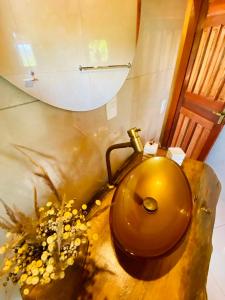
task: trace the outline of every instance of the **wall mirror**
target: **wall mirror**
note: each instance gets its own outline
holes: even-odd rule
[[[27,93],[47,103],[60,108],[75,111],[85,111],[97,108],[105,104],[115,96],[127,77],[135,52],[139,22],[140,0],[70,0],[66,1],[60,0],[0,0],[0,74],[6,79]]]

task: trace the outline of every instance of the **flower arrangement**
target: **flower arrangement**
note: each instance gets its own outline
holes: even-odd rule
[[[79,258],[86,255],[88,246],[92,240],[97,240],[98,236],[96,233],[90,235],[89,230],[91,226],[87,211],[87,205],[83,204],[78,210],[76,207],[75,199],[67,199],[59,194],[48,174],[43,167],[39,165],[28,156],[28,157],[38,170],[35,174],[43,179],[50,188],[55,197],[53,201],[48,201],[44,206],[38,207],[37,191],[34,186],[34,206],[35,216],[27,216],[16,208],[12,209],[2,200],[0,200],[4,207],[9,218],[9,221],[0,216],[0,228],[6,230],[7,241],[0,249],[0,254],[3,255],[3,265],[0,272],[0,277],[6,275],[6,281],[2,284],[6,286],[8,281],[11,279],[13,283],[17,283],[21,286],[21,290],[24,295],[28,295],[32,287],[38,284],[43,285],[50,283],[51,281],[64,278],[66,269],[70,266],[74,265]],[[97,206],[101,206],[101,200],[95,200]],[[18,145],[17,149],[27,156]],[[94,214],[100,214],[101,209]]]

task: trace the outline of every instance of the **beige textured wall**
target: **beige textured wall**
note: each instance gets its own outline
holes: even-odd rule
[[[31,175],[31,165],[13,148],[12,143],[21,144],[53,156],[56,158],[47,160],[36,156],[37,160],[46,167],[59,189],[66,191],[68,197],[74,196],[78,197],[78,203],[88,201],[93,192],[106,182],[105,151],[109,145],[127,140],[126,130],[134,126],[142,128],[142,136],[145,141],[152,137],[159,138],[164,116],[162,109],[162,103],[166,104],[168,99],[170,86],[172,78],[185,10],[186,0],[143,0],[140,34],[135,58],[131,72],[117,96],[118,104],[118,116],[108,122],[106,118],[105,107],[89,112],[80,113],[65,111],[52,107],[37,100],[19,90],[0,77],[0,197],[10,204],[14,204],[26,211],[30,211],[33,205],[32,200],[32,186],[34,181],[38,187],[40,201],[44,201],[44,196],[48,194],[48,189]],[[130,150],[121,150],[113,154],[114,168],[118,166],[127,156]],[[59,166],[64,175],[62,180],[56,165]],[[14,295],[13,300],[20,296]],[[0,207],[0,214],[4,211]]]

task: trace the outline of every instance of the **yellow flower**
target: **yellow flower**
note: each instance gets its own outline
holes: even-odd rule
[[[0,246],[0,254],[4,254],[6,251],[6,246],[2,246],[1,248]]]
[[[31,285],[32,283],[32,278],[34,277],[30,276],[29,276],[26,281],[27,286],[28,285]]]
[[[39,281],[39,277],[35,276],[33,277],[31,283],[32,281],[32,285],[36,285]]]
[[[71,257],[67,259],[67,263],[70,267],[71,266],[74,264],[74,259]]]
[[[13,273],[16,274],[18,273],[20,269],[19,268],[17,265],[14,269]]]
[[[95,203],[98,207],[99,206],[101,205],[101,201],[100,200],[96,200]]]
[[[18,280],[18,283],[21,288],[24,284],[23,282],[20,281],[22,280]]]
[[[49,252],[53,252],[53,251],[55,247],[55,243],[54,242],[50,244],[49,244],[48,248]]]
[[[49,236],[47,239],[47,243],[50,244],[54,241],[54,239],[53,235]]]
[[[58,277],[55,273],[51,273],[50,276],[50,278],[54,280],[58,279]]]
[[[46,206],[49,207],[51,207],[52,206],[52,202],[50,201],[48,202],[47,202]]]
[[[87,209],[87,205],[85,204],[83,204],[82,207],[83,210],[86,210]]]
[[[44,280],[44,284],[47,284],[51,282],[51,279],[48,277],[47,276]]]
[[[38,268],[32,268],[31,271],[34,276],[36,276],[40,273],[39,272]]]
[[[33,260],[31,263],[31,267],[34,268],[32,267],[36,267],[36,262],[37,264],[36,260]]]
[[[55,212],[54,209],[52,209],[48,211],[48,215],[54,215]]]
[[[46,272],[48,273],[52,273],[54,268],[52,264],[49,264],[46,268]]]
[[[71,226],[68,224],[64,227],[65,231],[70,231],[71,230]]]
[[[48,244],[45,242],[46,241],[42,242],[42,246],[44,247]]]
[[[45,279],[49,277],[49,273],[46,271],[47,272],[43,273],[43,278]]]
[[[12,264],[11,260],[7,259],[5,262],[5,266],[7,266],[11,267]]]
[[[28,243],[27,245],[26,243],[22,246],[23,252],[26,251],[27,251],[28,247]]]
[[[31,265],[30,263],[28,266],[27,264],[26,271],[29,272],[30,271],[32,266]]]
[[[70,212],[65,212],[64,214],[64,218],[67,219],[71,219],[72,215],[72,213]]]
[[[52,257],[48,260],[48,264],[53,264],[55,261],[53,257]]]
[[[21,283],[22,282],[25,282],[27,279],[28,275],[26,274],[22,274],[20,278]]]
[[[87,228],[85,224],[81,224],[80,227],[81,230],[85,231]]]
[[[75,244],[74,242],[75,246],[79,246],[81,243],[81,242],[80,238],[76,238],[75,240]]]
[[[62,279],[65,277],[65,272],[63,271],[61,271],[59,275],[59,278]]]
[[[42,267],[40,268],[39,269],[39,273],[42,275],[44,273],[45,269]]]
[[[74,204],[74,199],[72,199],[70,200],[69,201],[70,204]]]
[[[45,253],[44,251],[41,257],[41,260],[45,262],[47,259],[49,255],[49,253],[45,251]]]
[[[18,254],[22,254],[24,250],[22,247],[18,249]]]
[[[77,209],[73,209],[72,213],[74,214],[72,215],[77,215],[78,211]]]
[[[25,288],[23,291],[24,296],[25,295],[28,295],[29,293],[29,289]]]
[[[59,259],[60,261],[64,261],[65,259],[65,258],[64,254],[61,254]]]
[[[43,209],[45,208],[41,207],[39,208],[39,212],[41,212],[45,210]]]
[[[42,260],[38,260],[36,264],[36,265],[38,268],[42,267],[43,263],[42,264]]]
[[[63,233],[63,239],[65,239],[65,240],[69,238],[69,236],[70,236],[68,232],[64,232],[66,233]]]

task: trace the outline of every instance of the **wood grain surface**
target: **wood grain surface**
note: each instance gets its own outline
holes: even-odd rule
[[[84,300],[150,300],[207,300],[206,285],[208,270],[212,249],[212,234],[215,216],[216,206],[220,191],[220,184],[215,174],[211,168],[204,163],[190,159],[186,159],[183,164],[183,169],[189,181],[192,192],[194,204],[192,222],[186,235],[173,251],[162,257],[153,259],[136,259],[129,257],[116,248],[111,238],[109,222],[109,208],[104,212],[92,220],[92,233],[98,233],[99,237],[98,241],[94,241],[89,255],[86,259],[85,269],[82,262],[80,266],[75,265],[66,271],[66,277],[62,280],[58,280],[47,286],[40,286],[34,287],[28,296],[23,296],[23,300],[45,300],[49,299],[62,300],[73,300],[77,299]],[[103,207],[110,205],[115,189],[103,194],[102,203]],[[159,148],[158,155],[165,156],[165,151]],[[95,207],[89,214],[95,213]],[[142,159],[149,159],[147,155]]]

